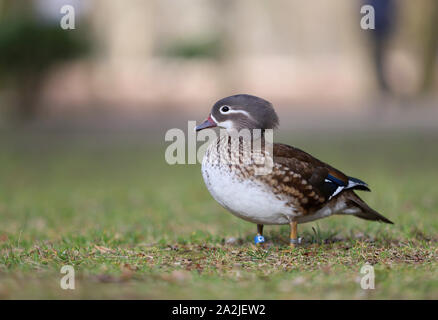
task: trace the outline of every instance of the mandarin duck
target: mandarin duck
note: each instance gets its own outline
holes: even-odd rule
[[[282,143],[270,143],[266,137],[266,131],[275,129],[279,123],[278,117],[271,103],[261,98],[245,94],[239,94],[221,99],[214,104],[207,119],[195,128],[197,132],[207,128],[220,127],[226,129],[224,133],[207,147],[202,163],[202,176],[209,191],[215,200],[226,209],[239,218],[257,224],[256,244],[264,242],[263,225],[290,225],[290,246],[295,247],[299,242],[297,235],[297,225],[334,215],[352,215],[363,219],[393,224],[390,220],[368,206],[354,191],[370,191],[368,185],[360,179],[351,177],[297,148]],[[250,146],[247,151],[240,142],[237,149],[231,148],[233,133],[247,129],[250,133]],[[241,161],[241,157],[245,150],[259,158],[262,157],[267,171],[259,170],[261,161]],[[229,156],[236,152],[238,161],[220,161],[221,153]],[[254,149],[255,142],[259,142],[263,148]]]

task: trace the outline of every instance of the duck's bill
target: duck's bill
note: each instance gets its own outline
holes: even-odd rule
[[[199,131],[208,128],[216,127],[217,125],[215,121],[209,116],[206,120],[195,128],[196,131]]]

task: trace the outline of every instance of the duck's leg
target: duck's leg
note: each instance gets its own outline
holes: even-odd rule
[[[292,221],[291,223],[290,221],[290,246],[291,248],[295,248],[298,243],[297,232],[297,223],[296,221]]]
[[[255,245],[260,244],[265,242],[265,240],[263,236],[263,224],[257,224],[257,235],[254,239]]]
[[[264,225],[262,224],[257,224],[257,234],[261,236],[263,236],[263,229]]]

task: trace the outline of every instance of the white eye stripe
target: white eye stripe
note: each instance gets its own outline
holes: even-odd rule
[[[249,113],[247,111],[241,110],[231,110],[227,113],[240,113],[246,115],[247,117],[251,117]]]
[[[229,109],[228,111],[224,112],[223,113],[222,108],[221,106],[220,112],[223,114],[239,114],[237,113],[243,114],[250,118],[251,118],[250,114],[247,111],[243,110],[234,110],[227,106]]]
[[[216,123],[218,127],[222,127],[228,129],[232,129],[234,126],[234,124],[232,120],[227,120],[220,122],[211,114],[210,116],[215,123]],[[221,109],[225,106],[222,106],[219,110],[221,113],[222,114],[226,115],[234,113],[234,114],[238,114],[239,113],[244,115],[252,119],[251,115],[246,111],[244,110],[234,110],[230,108],[232,107],[226,106],[230,109],[226,112],[222,112]]]

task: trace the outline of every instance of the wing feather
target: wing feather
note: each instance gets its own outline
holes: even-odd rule
[[[296,179],[292,179],[287,181],[289,189],[291,188],[294,190],[298,189],[306,199],[305,207],[319,207],[329,200],[335,195],[341,192],[344,188],[348,186],[349,181],[349,177],[340,171],[325,163],[315,158],[309,154],[297,148],[283,144],[274,144],[273,152],[274,154],[274,163],[283,167],[296,175]],[[306,183],[303,185],[303,179]]]

